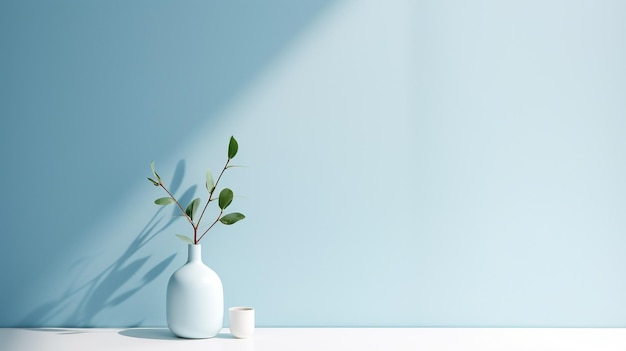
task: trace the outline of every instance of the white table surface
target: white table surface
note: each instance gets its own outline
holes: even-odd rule
[[[148,350],[152,351],[169,350],[183,351],[188,350],[252,350],[256,351],[309,350],[472,350],[478,351],[529,350],[537,351],[546,350],[588,350],[593,351],[616,350],[626,350],[626,329],[618,328],[550,328],[546,329],[538,328],[257,328],[253,337],[249,339],[233,339],[225,328],[216,338],[199,340],[177,339],[165,328],[94,329],[54,328],[35,329],[13,328],[0,328],[0,350],[9,351],[82,350],[90,351],[109,350]]]

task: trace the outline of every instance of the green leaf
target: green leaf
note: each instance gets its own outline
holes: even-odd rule
[[[208,169],[206,175],[206,187],[209,192],[212,192],[214,189],[215,185],[213,177],[210,169]]]
[[[151,165],[151,169],[154,176],[158,181],[160,184],[161,180],[161,179],[157,173],[155,169],[155,161],[152,161]]]
[[[231,204],[233,199],[234,195],[232,190],[228,188],[224,188],[220,193],[219,197],[219,201],[218,201],[220,209],[224,210],[226,208]]]
[[[188,205],[185,211],[188,216],[193,220],[195,213],[200,205],[200,198],[196,198]]]
[[[229,144],[228,153],[228,158],[230,159],[234,158],[238,151],[238,144],[236,140],[233,136],[231,136]]]
[[[190,244],[195,244],[193,240],[190,238],[186,236],[180,234],[176,234],[177,237],[182,240]]]
[[[159,182],[160,184],[161,182],[161,176],[160,178],[158,173],[157,173],[155,168],[154,167],[154,161],[152,161],[151,165],[150,163],[150,168],[152,168],[152,174],[154,174],[154,176]]]
[[[159,183],[154,180],[150,178],[146,178],[151,182],[152,182],[154,186],[159,186]]]
[[[224,224],[229,225],[233,224],[245,218],[243,214],[235,212],[236,213],[231,213],[224,216],[220,218],[220,222]]]
[[[167,205],[171,204],[175,202],[171,197],[164,197],[155,200],[154,203],[158,205]]]

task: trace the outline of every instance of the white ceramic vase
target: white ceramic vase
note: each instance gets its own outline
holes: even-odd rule
[[[167,287],[166,310],[168,327],[176,336],[184,338],[210,338],[216,336],[222,328],[224,311],[223,288],[221,280],[217,274],[202,262],[201,253],[201,245],[190,245],[188,247],[188,261],[171,276]]]

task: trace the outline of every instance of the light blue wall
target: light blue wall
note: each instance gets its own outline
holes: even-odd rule
[[[0,257],[0,326],[165,326],[164,295],[168,277],[186,260],[186,247],[173,234],[189,232],[184,222],[172,220],[173,208],[158,209],[150,202],[163,195],[146,181],[152,159],[180,197],[206,196],[202,184],[206,167],[221,168],[231,133],[241,142],[237,162],[248,167],[229,170],[223,182],[239,195],[232,207],[248,216],[233,227],[218,227],[203,243],[204,261],[222,276],[227,305],[254,305],[259,326],[626,326],[626,280],[622,273],[626,260],[626,4],[621,1],[278,1],[255,2],[79,1],[3,1],[0,5],[0,179],[2,187]]]

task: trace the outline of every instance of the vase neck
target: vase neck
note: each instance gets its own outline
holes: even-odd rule
[[[201,262],[202,260],[202,256],[201,245],[199,244],[194,245],[189,243],[188,248],[188,262]]]

